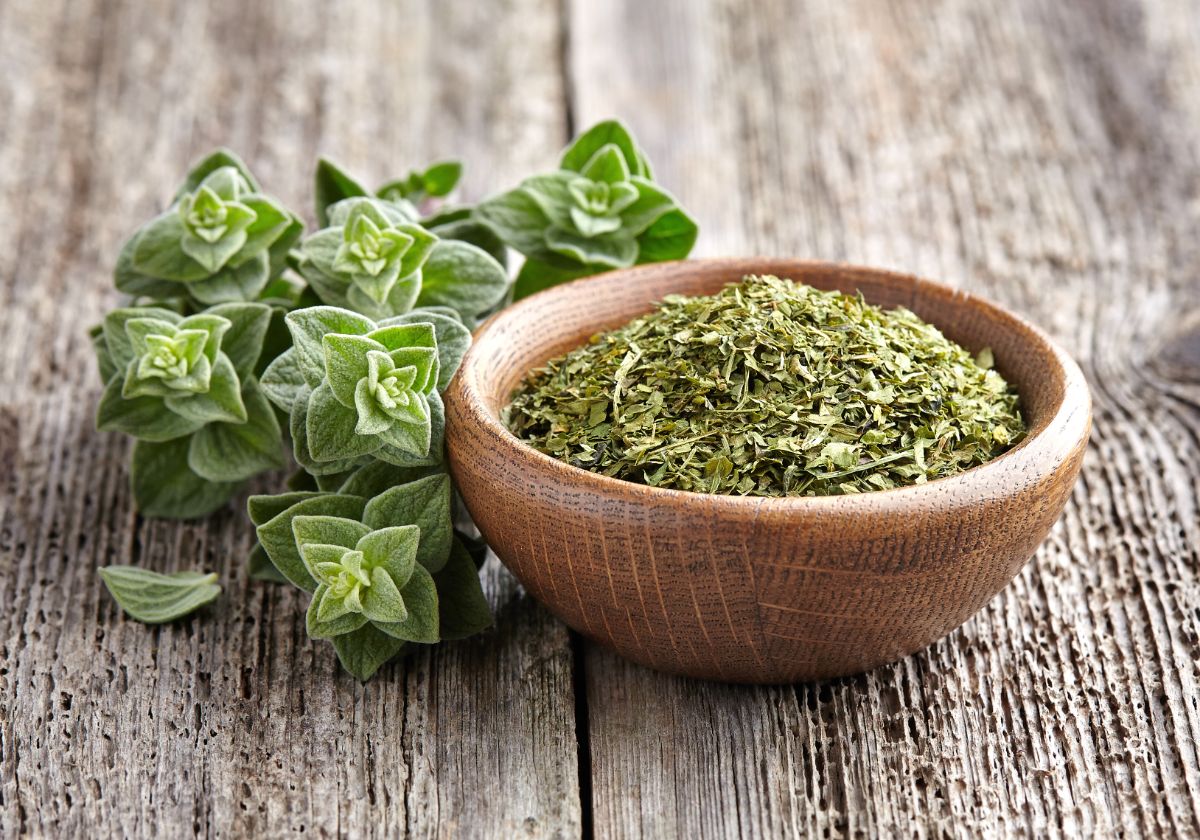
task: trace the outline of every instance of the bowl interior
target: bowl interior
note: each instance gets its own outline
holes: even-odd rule
[[[991,347],[998,372],[1019,391],[1020,407],[1029,430],[1019,449],[1047,427],[1062,407],[1068,381],[1063,364],[1072,364],[1041,332],[1021,318],[968,293],[914,277],[881,270],[825,263],[768,259],[689,260],[683,262],[645,266],[578,281],[538,294],[495,315],[480,331],[469,359],[486,359],[483,370],[463,365],[486,414],[496,421],[530,370],[586,342],[591,336],[618,327],[647,312],[667,294],[709,295],[749,274],[773,274],[824,289],[853,294],[860,291],[868,303],[888,308],[904,306],[940,329],[949,338],[973,352]]]

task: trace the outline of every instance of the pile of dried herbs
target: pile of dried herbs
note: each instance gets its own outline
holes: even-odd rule
[[[992,367],[988,349],[975,357],[906,309],[882,310],[854,296],[828,292],[772,276],[749,277],[711,297],[670,296],[653,312],[533,371],[507,411],[510,430],[541,451],[590,471],[644,484],[698,492],[769,496],[842,494],[894,488],[948,476],[991,460],[1017,442],[1025,432],[1016,394]]]

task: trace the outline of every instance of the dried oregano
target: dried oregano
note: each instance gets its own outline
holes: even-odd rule
[[[710,297],[669,297],[653,312],[534,371],[507,411],[510,428],[538,449],[589,471],[649,485],[700,492],[766,496],[843,494],[894,488],[948,476],[990,460],[1017,442],[1024,432],[1016,394],[991,366],[989,350],[974,356],[906,309],[882,310],[855,296],[823,291],[777,277],[751,277]]]

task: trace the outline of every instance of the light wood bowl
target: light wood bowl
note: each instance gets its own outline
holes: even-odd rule
[[[1028,322],[978,297],[914,277],[870,268],[779,259],[718,259],[648,265],[581,280],[543,292],[502,311],[481,327],[446,396],[450,469],[472,516],[491,547],[534,597],[573,629],[633,660],[664,671],[725,681],[776,683],[818,679],[859,672],[916,652],[956,628],[1013,579],[1060,516],[1078,473],[1090,431],[1090,396],[1082,372],[1064,351]],[[625,324],[671,293],[710,294],[748,274],[762,272],[851,293],[883,307],[906,306],[972,351],[991,346],[998,369],[1018,390],[1030,432],[1020,445],[984,466],[918,486],[851,496],[776,498],[719,496],[652,488],[590,473],[540,453],[510,434],[499,416],[527,372],[603,331]]]

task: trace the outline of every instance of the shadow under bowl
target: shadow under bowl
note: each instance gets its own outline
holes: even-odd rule
[[[487,542],[532,595],[574,630],[638,663],[677,674],[734,682],[777,683],[821,679],[863,671],[917,651],[957,628],[1013,579],[1059,518],[1076,479],[1090,431],[1090,396],[1082,372],[1063,350],[1028,322],[978,297],[915,277],[869,268],[781,259],[710,259],[640,266],[573,282],[530,297],[499,313],[481,327],[446,396],[450,469],[469,510]],[[593,474],[542,454],[511,435],[499,417],[530,369],[648,311],[667,294],[709,295],[749,274],[774,274],[820,288],[862,293],[868,302],[885,307],[905,306],[973,352],[991,346],[999,372],[1017,389],[1029,433],[1019,445],[983,466],[921,485],[857,495],[775,498],[711,495],[654,488]]]

